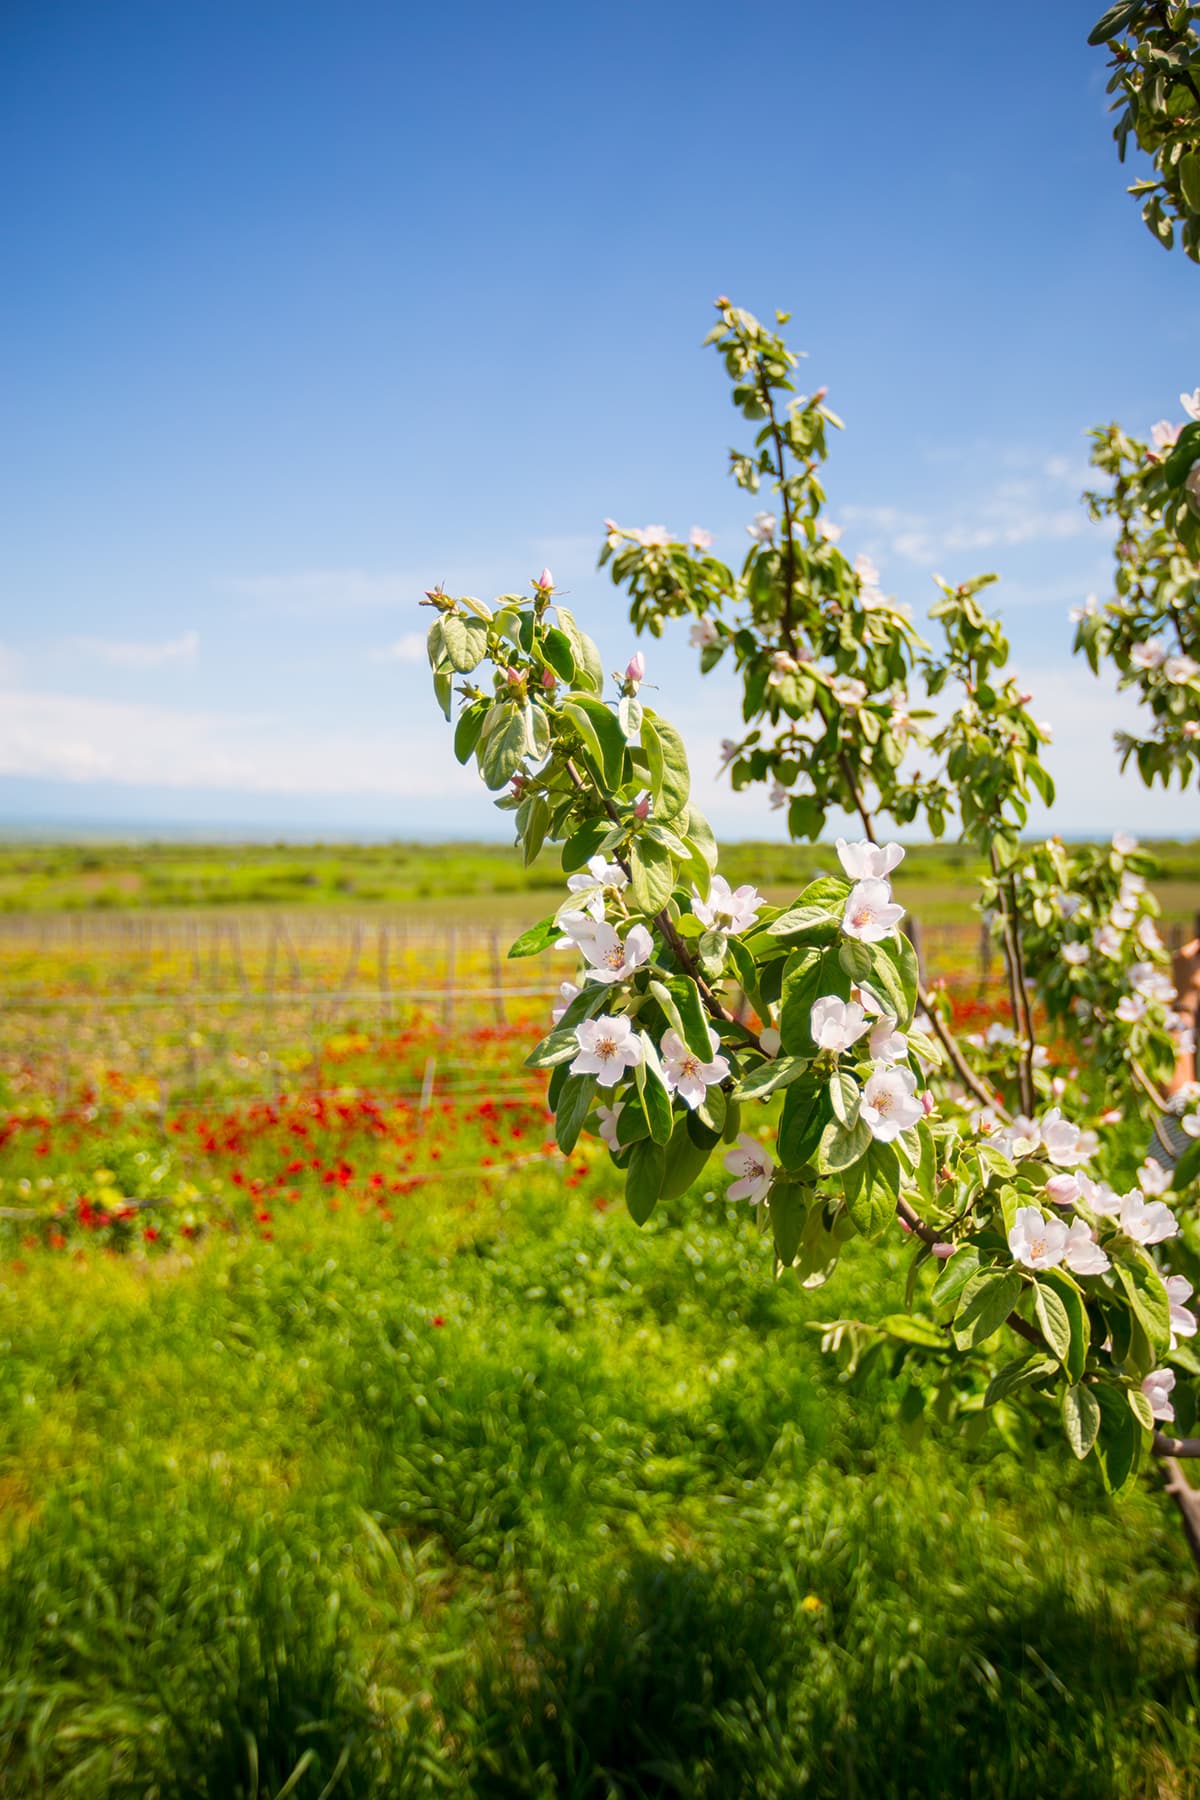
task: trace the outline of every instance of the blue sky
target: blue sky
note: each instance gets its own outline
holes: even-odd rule
[[[806,384],[822,382],[847,425],[829,469],[830,508],[849,550],[873,553],[889,589],[925,612],[934,570],[954,579],[991,567],[1019,666],[1055,727],[1062,830],[1200,831],[1200,801],[1119,783],[1109,741],[1119,704],[1069,657],[1068,606],[1107,583],[1106,542],[1080,509],[1089,424],[1115,417],[1143,431],[1200,381],[1200,275],[1142,228],[1109,136],[1103,55],[1084,43],[1100,0],[1006,6],[757,4],[411,5],[325,0],[79,4],[10,0],[0,15],[0,206],[9,273],[0,290],[0,473],[7,502],[0,542],[0,818],[147,819],[458,835],[502,835],[506,822],[454,763],[414,638],[427,619],[414,602],[433,581],[485,596],[523,584],[547,562],[615,667],[632,647],[619,595],[594,569],[603,518],[713,529],[720,551],[740,558],[748,509],[724,470],[737,428],[718,361],[699,347],[718,291],[761,313],[788,307]],[[720,678],[702,687],[682,633],[648,648],[660,705],[689,732],[698,783],[721,830],[746,837],[780,830],[762,794],[733,800],[711,778],[735,695]]]

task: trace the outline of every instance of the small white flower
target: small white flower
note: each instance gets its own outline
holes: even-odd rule
[[[1169,976],[1161,968],[1149,961],[1139,961],[1129,967],[1128,976],[1132,990],[1146,999],[1169,1006],[1177,997],[1177,991]]]
[[[861,553],[854,559],[853,568],[861,583],[869,587],[874,588],[879,586],[880,576],[879,570],[869,555]]]
[[[558,924],[563,933],[562,937],[556,941],[555,947],[582,950],[585,944],[591,941],[598,927],[598,921],[588,913],[581,911],[569,911],[559,915]]]
[[[666,548],[672,543],[671,535],[666,527],[658,524],[630,532],[631,537],[643,548]]]
[[[1163,673],[1168,680],[1176,684],[1185,684],[1194,681],[1200,674],[1200,663],[1191,657],[1183,654],[1168,657],[1163,664]]]
[[[878,1019],[870,1033],[869,1048],[871,1059],[876,1063],[895,1064],[907,1057],[908,1047],[906,1036],[897,1029],[897,1021],[894,1016],[884,1013]]]
[[[689,533],[689,541],[692,547],[705,552],[711,547],[714,540],[712,533],[698,526],[694,526]]]
[[[1077,1170],[1074,1175],[1080,1190],[1080,1196],[1097,1216],[1114,1218],[1119,1217],[1123,1204],[1123,1197],[1117,1195],[1107,1182],[1096,1181],[1082,1170]]]
[[[1144,915],[1137,926],[1137,938],[1142,947],[1151,951],[1160,951],[1163,947],[1163,941],[1152,918]]]
[[[1064,1263],[1076,1275],[1093,1275],[1102,1273],[1110,1267],[1110,1259],[1095,1241],[1090,1229],[1082,1219],[1075,1219],[1069,1229],[1064,1250]]]
[[[715,621],[706,614],[693,624],[689,633],[689,643],[693,648],[705,649],[718,641],[719,634]]]
[[[711,880],[708,900],[701,899],[697,890],[693,890],[692,911],[708,929],[724,933],[739,933],[748,929],[756,920],[758,911],[763,903],[761,896],[752,885],[743,884],[731,892],[727,879],[715,874]]]
[[[769,805],[772,810],[780,810],[787,805],[790,799],[790,791],[776,778],[772,783],[769,793]]]
[[[924,1115],[924,1107],[915,1094],[916,1079],[909,1070],[883,1065],[873,1070],[864,1087],[860,1113],[861,1120],[867,1124],[873,1136],[881,1142],[891,1142],[902,1132],[913,1128]]]
[[[1153,1418],[1172,1422],[1175,1417],[1171,1394],[1176,1382],[1175,1372],[1168,1368],[1154,1370],[1141,1382],[1141,1390],[1150,1404]]]
[[[863,1035],[868,1027],[863,1007],[853,1000],[846,1002],[836,997],[821,997],[813,1004],[810,1014],[810,1030],[815,1043],[819,1049],[839,1054],[846,1050]]]
[[[735,1146],[724,1156],[725,1169],[738,1177],[728,1189],[728,1199],[746,1199],[752,1204],[757,1204],[764,1199],[770,1186],[775,1167],[774,1159],[765,1147],[747,1133],[741,1133]]]
[[[1194,1112],[1183,1116],[1180,1120],[1181,1128],[1185,1134],[1193,1138],[1200,1138],[1200,1112]]]
[[[1119,1220],[1122,1231],[1136,1242],[1145,1245],[1157,1243],[1178,1234],[1179,1225],[1169,1208],[1160,1200],[1146,1201],[1140,1190],[1134,1188],[1121,1198]]]
[[[753,523],[746,527],[747,533],[756,541],[765,543],[772,541],[777,525],[777,519],[775,515],[767,511],[761,511],[755,515]]]
[[[1164,1284],[1169,1302],[1171,1328],[1176,1337],[1191,1337],[1197,1334],[1197,1318],[1184,1304],[1192,1294],[1192,1285],[1183,1275],[1173,1275],[1166,1278]]]
[[[607,862],[602,855],[597,854],[588,860],[587,873],[581,871],[569,877],[567,884],[569,890],[581,894],[587,892],[591,895],[583,904],[581,910],[598,923],[604,920],[604,894],[602,890],[606,888],[619,891],[627,885],[628,878],[619,864]]]
[[[1096,1133],[1084,1131],[1062,1116],[1060,1108],[1055,1107],[1046,1113],[1041,1123],[1042,1144],[1050,1160],[1061,1167],[1074,1167],[1086,1161],[1095,1153],[1097,1146]]]
[[[612,1106],[600,1105],[596,1111],[599,1122],[599,1135],[611,1151],[618,1150],[617,1131],[618,1119],[625,1106],[625,1100],[616,1100]]]
[[[1170,449],[1176,441],[1183,426],[1163,420],[1152,426],[1150,436],[1153,447],[1160,452]]]
[[[1119,900],[1112,905],[1109,917],[1109,921],[1114,928],[1123,934],[1135,923],[1136,911]]]
[[[1138,839],[1127,832],[1120,831],[1113,835],[1111,842],[1113,850],[1120,856],[1127,856],[1138,848]]]
[[[1116,1017],[1126,1023],[1137,1023],[1145,1016],[1147,1009],[1147,1001],[1140,995],[1135,994],[1122,996],[1116,1007]]]
[[[1129,660],[1132,667],[1139,670],[1148,671],[1159,668],[1163,663],[1166,656],[1166,647],[1160,639],[1155,638],[1133,644],[1129,652]]]
[[[867,879],[857,882],[852,888],[845,905],[842,922],[842,930],[846,935],[868,943],[881,942],[892,935],[905,913],[905,908],[892,901],[890,887],[885,880]]]
[[[1034,1154],[1041,1145],[1041,1131],[1037,1122],[1026,1115],[1018,1114],[1009,1123],[994,1134],[993,1141],[1011,1161],[1019,1161]]]
[[[661,1045],[665,1083],[669,1092],[678,1093],[688,1107],[695,1110],[704,1100],[707,1088],[728,1078],[730,1069],[727,1059],[716,1053],[719,1048],[719,1037],[710,1030],[712,1056],[707,1062],[697,1057],[674,1030],[667,1030]]]
[[[817,522],[817,531],[824,540],[830,544],[835,544],[839,542],[843,534],[843,528],[828,520],[822,519]]]
[[[867,697],[868,690],[865,684],[859,679],[846,676],[837,676],[830,683],[830,691],[842,706],[853,708],[860,706]]]
[[[1181,407],[1191,420],[1200,422],[1200,386],[1190,393],[1181,393],[1180,398]]]
[[[1090,947],[1084,943],[1070,942],[1064,944],[1061,952],[1064,962],[1073,967],[1080,967],[1087,963],[1090,957]]]
[[[853,843],[839,837],[836,841],[836,850],[845,874],[853,881],[886,879],[902,860],[905,854],[904,847],[898,843],[878,845],[864,839]]]
[[[1065,1222],[1053,1218],[1047,1219],[1037,1206],[1024,1206],[1016,1210],[1013,1225],[1008,1234],[1009,1249],[1015,1260],[1030,1268],[1037,1269],[1058,1266],[1063,1260],[1069,1233]]]
[[[1095,616],[1097,612],[1097,597],[1093,594],[1087,597],[1084,603],[1072,607],[1069,612],[1069,622],[1074,623],[1080,623],[1084,618]]]
[[[626,1070],[642,1062],[642,1047],[627,1016],[601,1015],[593,1019],[583,1021],[574,1031],[580,1050],[570,1065],[570,1073],[577,1075],[594,1074],[601,1086],[612,1087],[621,1079]]]
[[[625,979],[638,967],[648,960],[652,951],[652,937],[644,925],[633,925],[623,943],[612,925],[602,923],[595,926],[591,937],[579,945],[590,966],[586,978],[610,985]]]
[[[1152,1196],[1159,1196],[1171,1190],[1172,1182],[1172,1171],[1147,1158],[1137,1170],[1138,1185],[1145,1194]]]
[[[1125,906],[1135,907],[1137,901],[1146,890],[1146,883],[1145,878],[1126,869],[1122,873],[1120,887],[1120,899]]]
[[[1093,942],[1097,950],[1107,957],[1114,958],[1119,957],[1121,950],[1121,935],[1110,925],[1105,924],[1094,933]]]
[[[720,768],[726,768],[738,754],[740,746],[736,741],[727,738],[721,740],[720,749]]]
[[[557,1025],[567,1010],[571,1003],[581,991],[576,985],[569,982],[562,982],[559,989],[561,1004],[554,1008],[551,1015],[553,1024]]]

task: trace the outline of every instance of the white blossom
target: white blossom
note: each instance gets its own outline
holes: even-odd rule
[[[1072,1205],[1081,1195],[1080,1182],[1074,1173],[1065,1172],[1050,1176],[1045,1183],[1045,1193],[1048,1200],[1056,1206]]]
[[[769,793],[769,805],[772,810],[779,810],[788,804],[790,797],[790,791],[776,778],[772,783]]]
[[[1068,1238],[1068,1228],[1063,1221],[1045,1216],[1037,1206],[1023,1206],[1016,1211],[1012,1228],[1008,1231],[1008,1246],[1015,1260],[1032,1269],[1053,1267],[1062,1263]]]
[[[1097,597],[1093,594],[1087,596],[1085,602],[1072,607],[1068,615],[1070,623],[1079,623],[1085,618],[1095,616],[1097,611]]]
[[[1094,935],[1093,942],[1097,950],[1111,958],[1119,957],[1121,950],[1121,936],[1113,926],[1107,924],[1100,927]]]
[[[822,519],[817,522],[817,530],[820,536],[828,543],[835,544],[840,541],[843,534],[843,528],[828,520]]]
[[[626,1070],[642,1062],[642,1046],[627,1016],[602,1015],[584,1021],[574,1029],[580,1051],[570,1065],[570,1073],[577,1075],[595,1075],[601,1086],[612,1087],[621,1079]]]
[[[764,1199],[770,1186],[775,1167],[774,1159],[764,1145],[746,1133],[741,1133],[735,1146],[724,1156],[725,1169],[738,1177],[728,1189],[728,1199],[747,1199],[752,1204],[757,1204]]]
[[[862,1036],[867,1027],[866,1017],[862,1005],[852,1000],[847,1002],[835,997],[821,997],[813,1004],[810,1014],[810,1030],[815,1043],[819,1049],[841,1054]]]
[[[897,1020],[892,1014],[882,1013],[872,1028],[869,1040],[870,1057],[875,1063],[896,1064],[906,1057],[908,1050],[907,1037],[897,1029]]]
[[[701,527],[693,526],[689,534],[689,542],[692,547],[705,552],[712,546],[714,539],[712,533]]]
[[[993,1141],[1011,1161],[1019,1161],[1034,1154],[1041,1145],[1041,1130],[1036,1120],[1019,1113],[1009,1123],[994,1134]]]
[[[1136,918],[1136,911],[1119,899],[1112,905],[1109,916],[1109,921],[1114,928],[1123,933],[1129,930]]]
[[[629,534],[642,548],[668,548],[672,541],[671,534],[665,526],[655,524],[641,529],[635,529]]]
[[[1153,1417],[1158,1420],[1173,1421],[1175,1417],[1171,1394],[1176,1382],[1175,1372],[1167,1367],[1150,1372],[1141,1383],[1141,1390],[1149,1402]]]
[[[1139,841],[1133,836],[1127,832],[1119,831],[1113,835],[1111,842],[1113,850],[1123,857],[1129,855],[1137,849]]]
[[[702,899],[697,890],[693,890],[692,911],[708,929],[725,933],[738,933],[746,930],[755,922],[759,908],[763,905],[762,897],[752,885],[743,884],[731,892],[727,879],[715,874],[711,879],[708,900]]]
[[[582,903],[581,910],[598,923],[604,920],[604,889],[620,890],[627,885],[628,878],[619,864],[607,861],[602,855],[598,854],[590,858],[587,867],[587,874],[581,871],[569,877],[567,884],[569,890],[580,894],[589,893],[589,898]]]
[[[1194,681],[1200,674],[1200,664],[1190,656],[1181,654],[1167,658],[1163,665],[1163,673],[1168,680],[1176,684],[1184,684]]]
[[[777,516],[767,511],[761,511],[755,515],[753,523],[745,528],[747,532],[755,541],[766,543],[772,541],[777,525]]]
[[[1136,1023],[1143,1019],[1147,1010],[1147,1002],[1144,997],[1138,994],[1121,996],[1116,1008],[1116,1017],[1126,1023]]]
[[[1151,951],[1160,951],[1163,947],[1163,941],[1152,918],[1144,915],[1139,922],[1137,930],[1137,938],[1142,947]]]
[[[1152,426],[1150,436],[1153,447],[1160,452],[1170,449],[1176,441],[1181,430],[1182,426],[1163,419]]]
[[[610,985],[625,979],[638,967],[648,960],[652,951],[652,936],[644,925],[633,925],[623,943],[612,925],[602,923],[595,926],[591,937],[579,946],[590,966],[586,978]]]
[[[1123,1197],[1117,1195],[1107,1182],[1097,1181],[1080,1169],[1074,1173],[1080,1190],[1080,1196],[1097,1216],[1119,1218],[1123,1203]]]
[[[853,886],[846,902],[842,922],[842,930],[846,935],[868,943],[876,943],[892,936],[905,911],[904,907],[892,901],[890,887],[886,881],[875,879],[864,879]]]
[[[726,768],[738,754],[740,746],[735,740],[726,738],[721,740],[720,749],[720,768]]]
[[[1191,420],[1200,422],[1200,386],[1190,393],[1185,392],[1180,394],[1180,403],[1182,408]]]
[[[1169,1208],[1160,1200],[1146,1201],[1140,1190],[1135,1188],[1126,1193],[1121,1200],[1119,1220],[1122,1231],[1136,1242],[1145,1245],[1157,1243],[1178,1234],[1179,1224]]]
[[[1154,638],[1131,645],[1129,653],[1130,667],[1144,671],[1156,670],[1163,664],[1166,656],[1166,647],[1160,639]]]
[[[719,634],[715,621],[706,614],[693,624],[689,633],[689,643],[693,648],[705,649],[718,641]]]
[[[1064,1248],[1064,1263],[1076,1275],[1094,1275],[1104,1273],[1110,1266],[1110,1259],[1095,1241],[1092,1233],[1084,1220],[1076,1219],[1071,1223]]]
[[[1173,1333],[1172,1346],[1175,1338],[1191,1337],[1197,1334],[1197,1320],[1195,1314],[1184,1304],[1193,1293],[1192,1285],[1183,1275],[1173,1275],[1166,1278],[1164,1284],[1168,1297],[1170,1312],[1170,1325]]]
[[[1172,1171],[1148,1158],[1139,1168],[1137,1172],[1138,1185],[1145,1194],[1152,1196],[1160,1196],[1170,1190],[1172,1185]]]
[[[860,706],[867,697],[868,689],[860,679],[846,676],[837,676],[830,683],[830,691],[842,706],[852,708]]]
[[[572,1002],[578,995],[581,990],[575,984],[568,982],[562,982],[559,989],[561,1004],[552,1010],[551,1018],[554,1025],[558,1024]]]
[[[619,1117],[625,1106],[625,1100],[617,1100],[610,1106],[601,1104],[596,1111],[599,1124],[599,1135],[611,1151],[618,1150],[617,1127]]]
[[[879,845],[864,839],[853,843],[839,837],[836,841],[836,850],[844,872],[853,881],[886,879],[902,860],[905,854],[904,847],[898,843]]]
[[[1064,961],[1070,966],[1075,967],[1083,966],[1090,960],[1090,951],[1089,946],[1083,943],[1069,942],[1063,945],[1061,953]]]
[[[902,1132],[913,1128],[925,1114],[922,1102],[915,1097],[916,1081],[910,1070],[881,1065],[874,1068],[864,1087],[859,1116],[878,1141],[891,1142]]]
[[[726,1058],[717,1054],[720,1038],[710,1029],[710,1046],[713,1053],[707,1061],[697,1057],[673,1029],[666,1032],[661,1043],[664,1079],[669,1092],[677,1093],[689,1108],[696,1109],[704,1100],[707,1088],[728,1078],[731,1069]]]
[[[1073,1167],[1088,1160],[1097,1150],[1097,1141],[1095,1132],[1084,1131],[1062,1116],[1060,1108],[1055,1107],[1045,1114],[1041,1122],[1042,1143],[1050,1160],[1061,1167]]]
[[[562,937],[556,940],[555,948],[571,948],[581,951],[585,944],[591,942],[598,927],[598,921],[587,912],[572,910],[561,914],[558,919],[558,924],[563,933]]]

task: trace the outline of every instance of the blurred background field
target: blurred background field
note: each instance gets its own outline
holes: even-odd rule
[[[1191,1795],[1200,1775],[1195,1619],[1200,1596],[1173,1517],[1152,1486],[1110,1502],[1088,1471],[1025,1459],[999,1423],[964,1435],[927,1412],[901,1360],[852,1380],[820,1348],[819,1322],[901,1309],[906,1259],[850,1256],[826,1289],[777,1283],[752,1209],[725,1202],[719,1164],[639,1233],[604,1157],[586,1140],[566,1165],[554,1148],[541,1079],[520,1066],[571,963],[563,955],[508,962],[507,940],[562,892],[553,863],[523,879],[503,853],[475,847],[86,851],[10,847],[0,934],[0,1796],[498,1796]],[[985,965],[961,864],[912,851],[897,887],[922,922],[923,955],[969,1030],[1002,1010],[998,969]],[[725,866],[782,894],[829,854],[740,846]],[[1200,855],[1176,846],[1163,909],[1183,929]],[[114,882],[119,865],[134,883],[127,908],[83,902],[89,873]]]

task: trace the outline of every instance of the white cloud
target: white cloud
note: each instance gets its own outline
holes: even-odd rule
[[[430,581],[406,572],[373,572],[360,568],[302,570],[286,573],[231,577],[221,584],[225,590],[268,605],[307,613],[349,608],[370,609],[406,603],[416,604]]]
[[[369,654],[371,660],[384,663],[397,662],[409,664],[423,662],[426,657],[426,635],[420,632],[413,632],[405,634],[390,644],[370,649]]]
[[[293,723],[268,716],[181,709],[44,692],[0,692],[0,775],[82,782],[101,781],[172,788],[210,788],[300,794],[373,793],[454,800],[482,794],[475,771],[458,767],[450,752],[448,728],[434,716],[427,732],[408,732],[389,725],[374,731],[341,729],[336,723],[321,732],[299,721]]]
[[[71,647],[80,653],[114,667],[134,669],[148,669],[174,662],[194,662],[199,654],[200,640],[198,632],[191,630],[174,639],[157,642],[117,641],[88,636],[75,636],[70,641]]]

